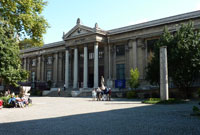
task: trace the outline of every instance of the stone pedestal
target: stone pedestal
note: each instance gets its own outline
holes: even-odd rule
[[[167,47],[165,46],[161,47],[160,48],[160,96],[161,100],[167,100],[169,99],[168,90],[168,73],[167,58]]]

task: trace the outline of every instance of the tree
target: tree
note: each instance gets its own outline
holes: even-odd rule
[[[174,84],[180,89],[186,90],[185,91],[187,97],[187,93],[189,86],[190,88],[198,76],[200,71],[200,32],[199,30],[194,28],[194,27],[191,21],[187,24],[183,24],[179,27],[175,33],[169,33],[167,29],[165,28],[163,34],[157,43],[156,43],[154,51],[154,56],[151,63],[148,64],[147,69],[147,78],[150,82],[159,83],[159,48],[162,46],[167,46],[168,62],[168,69],[169,77],[171,77]]]
[[[46,6],[47,2],[45,2],[42,0],[1,0],[0,3],[0,20],[4,20],[7,21],[9,26],[12,27],[14,32],[19,36],[20,40],[22,40],[26,38],[29,38],[33,40],[33,44],[34,46],[38,46],[43,44],[43,34],[46,33],[46,29],[48,26],[48,24],[44,18],[41,14],[43,10],[44,6]]]
[[[131,79],[128,81],[130,88],[131,86],[131,89],[135,88],[136,89],[139,85],[139,72],[137,68],[136,68],[134,71],[132,67],[130,71],[130,75]]]
[[[0,77],[6,85],[13,85],[17,86],[19,81],[25,81],[28,77],[28,72],[22,69],[21,66],[20,54],[19,50],[19,46],[22,47],[27,43],[34,46],[39,46],[43,44],[43,40],[42,36],[46,31],[47,26],[48,28],[48,24],[44,18],[41,14],[43,10],[44,7],[47,3],[42,0],[1,0],[0,3]],[[24,41],[20,43],[19,41]]]
[[[12,37],[14,37],[12,29],[8,24],[8,23],[1,21],[0,26],[0,77],[6,85],[11,85],[18,86],[18,82],[21,81],[25,81],[28,77],[28,72],[22,69],[21,66],[21,61],[19,56],[20,52],[19,51],[19,47],[17,43],[15,38]]]

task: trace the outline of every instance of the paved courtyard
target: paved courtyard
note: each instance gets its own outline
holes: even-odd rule
[[[186,104],[166,105],[149,105],[143,104],[142,105],[140,101],[136,101],[124,99],[115,99],[112,101],[93,101],[89,98],[75,98],[53,97],[32,97],[33,103],[32,107],[22,108],[4,108],[0,110],[0,135],[44,135],[48,134],[53,135],[113,135],[148,135],[146,134],[153,135],[200,135],[200,118],[190,116],[191,110],[193,105],[196,105],[197,102],[191,102]]]

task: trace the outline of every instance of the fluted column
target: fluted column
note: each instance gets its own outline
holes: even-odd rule
[[[31,62],[30,64],[30,58],[27,58],[27,70],[30,71],[30,66]]]
[[[74,76],[73,84],[73,88],[78,88],[78,50],[76,47],[74,50],[74,67],[73,78]]]
[[[53,79],[56,86],[58,79],[58,53],[57,51],[54,55],[53,68]]]
[[[84,78],[83,83],[83,88],[88,88],[88,84],[87,86],[88,80],[88,50],[87,46],[84,46],[84,70],[83,74]]]
[[[94,45],[94,88],[97,88],[98,86],[98,78],[99,80],[98,72],[99,74],[98,69],[98,43],[97,41]]]
[[[41,62],[42,60],[41,67],[41,81],[44,81],[44,64],[45,60],[43,55],[42,57],[42,58]]]
[[[38,56],[37,67],[37,81],[40,81],[41,77],[40,78],[41,72],[41,56]]]
[[[26,70],[26,64],[27,66],[26,59],[26,58],[24,58],[24,70]]]
[[[65,87],[68,88],[69,88],[69,52],[68,48],[66,48],[65,55]]]

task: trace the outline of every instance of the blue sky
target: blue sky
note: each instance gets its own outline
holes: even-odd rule
[[[94,27],[96,21],[101,29],[108,30],[121,27],[138,23],[144,22],[161,18],[175,15],[193,11],[200,10],[200,0],[48,0],[48,4],[44,10],[43,15],[47,20],[50,25],[50,27],[47,32],[44,36],[44,40],[45,44],[55,42],[63,40],[62,39],[63,32],[67,32],[76,25],[77,18],[81,19],[82,24],[90,27]]]

